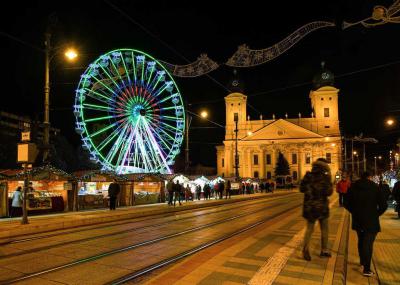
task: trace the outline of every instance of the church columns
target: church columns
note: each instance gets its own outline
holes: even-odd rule
[[[260,178],[264,178],[266,177],[265,166],[266,168],[265,156],[266,154],[264,146],[261,146],[260,152],[259,156],[260,156],[259,161],[260,167],[260,171],[259,176]]]

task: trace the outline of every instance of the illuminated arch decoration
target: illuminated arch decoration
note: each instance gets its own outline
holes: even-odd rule
[[[185,126],[185,111],[180,92],[171,75],[161,63],[146,53],[132,49],[117,49],[102,55],[91,64],[82,75],[76,92],[74,108],[74,114],[76,118],[76,131],[81,136],[83,147],[90,152],[91,160],[101,164],[103,170],[114,171],[119,174],[134,173],[171,173],[171,167],[182,143]]]
[[[180,77],[197,77],[208,73],[218,68],[219,66],[216,62],[212,60],[205,54],[201,54],[199,58],[194,62],[186,65],[175,65],[164,62],[162,62],[165,67],[175,76]]]
[[[400,24],[400,0],[396,0],[389,8],[382,6],[374,6],[371,17],[366,18],[360,21],[351,23],[352,22],[343,22],[343,30],[353,26],[360,24],[368,28],[377,26],[389,23],[395,23]]]
[[[276,44],[270,47],[264,49],[258,50],[254,50],[250,49],[247,45],[241,45],[231,58],[227,61],[226,65],[233,67],[251,67],[263,64],[274,59],[284,53],[298,42],[307,35],[312,32],[319,29],[329,27],[333,27],[336,25],[332,22],[320,21],[311,22],[301,27],[284,39]]]

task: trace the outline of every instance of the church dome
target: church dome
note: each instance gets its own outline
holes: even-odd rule
[[[244,92],[244,83],[239,77],[235,68],[233,71],[233,75],[232,79],[228,82],[227,87],[230,92],[233,93],[235,92],[242,93]]]
[[[318,74],[315,75],[313,79],[313,90],[316,90],[324,86],[334,86],[334,74],[325,67],[325,62],[321,62],[321,69]]]

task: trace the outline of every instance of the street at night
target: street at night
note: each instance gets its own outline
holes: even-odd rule
[[[3,6],[0,17],[2,103],[0,107],[0,284],[116,284],[287,285],[291,284],[330,285],[400,285],[400,40],[400,0],[288,1],[220,3],[203,1],[186,3],[133,1],[120,0],[53,2],[36,0],[25,3],[13,2]]]

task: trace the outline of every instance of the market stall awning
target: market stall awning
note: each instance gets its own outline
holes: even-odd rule
[[[54,167],[50,165],[44,165],[46,166],[36,167],[32,168],[25,172],[22,170],[13,170],[15,171],[13,175],[8,175],[8,180],[19,180],[24,179],[25,175],[29,175],[29,180],[33,181],[40,180],[77,180],[77,178],[73,175],[66,172],[60,169]]]
[[[76,180],[89,182],[104,181],[116,179],[118,181],[126,181],[127,179],[125,176],[117,174],[117,173],[112,171],[92,170],[82,170],[84,171],[80,171],[74,172],[74,174],[77,178],[78,179]]]

